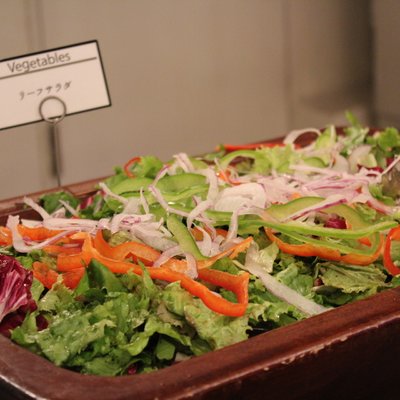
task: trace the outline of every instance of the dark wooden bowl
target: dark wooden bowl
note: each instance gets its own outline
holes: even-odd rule
[[[20,347],[4,337],[0,337],[0,399],[113,400],[132,399],[280,399],[398,399],[396,360],[400,357],[400,288],[386,291],[372,297],[252,338],[246,341],[177,364],[160,371],[136,376],[110,377],[86,376],[57,367],[46,360]],[[19,214],[25,217],[34,217],[33,212],[23,209],[21,197],[0,202],[0,223],[4,223],[8,214]],[[94,192],[95,180],[62,188],[82,198]],[[37,193],[30,196],[36,199],[43,193]]]

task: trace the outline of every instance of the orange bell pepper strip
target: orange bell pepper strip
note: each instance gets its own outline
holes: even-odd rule
[[[199,278],[205,281],[224,288],[231,291],[236,294],[238,303],[244,304],[248,304],[248,291],[249,273],[245,272],[238,275],[234,275],[221,271],[210,269],[204,269],[199,272]]]
[[[149,246],[144,244],[132,241],[128,242],[115,246],[110,246],[104,239],[102,231],[99,230],[96,235],[93,242],[95,249],[99,251],[100,254],[106,257],[116,260],[124,260],[131,257],[136,262],[139,260],[146,265],[152,265],[160,256],[160,252]]]
[[[51,230],[46,228],[42,226],[36,227],[28,227],[23,224],[18,225],[18,230],[21,236],[28,238],[34,241],[39,242],[48,239],[57,235],[63,231],[59,230]],[[12,234],[10,230],[6,227],[0,227],[0,245],[12,245]],[[60,242],[65,242],[68,238],[60,239]]]
[[[19,233],[24,237],[27,237],[32,240],[37,241],[42,241],[57,235],[63,231],[59,230],[51,230],[46,228],[42,226],[36,227],[28,227],[23,225],[19,225],[18,228]]]
[[[147,267],[147,271],[152,279],[158,279],[170,282],[174,282],[179,281],[181,286],[193,295],[199,297],[207,307],[216,312],[229,316],[240,316],[244,314],[248,305],[247,291],[249,275],[246,273],[236,276],[218,271],[201,271],[198,276],[204,280],[220,286],[232,291],[236,294],[239,303],[234,303],[230,302],[209,290],[207,287],[183,274],[166,267]],[[57,266],[68,267],[65,271],[77,268],[82,268],[83,264],[87,265],[90,261],[92,257],[107,267],[111,272],[121,274],[126,273],[130,271],[139,275],[143,275],[143,270],[139,265],[124,261],[113,260],[100,254],[92,245],[92,240],[89,234],[87,234],[80,255],[59,255]]]
[[[32,264],[33,274],[33,276],[39,281],[48,289],[50,289],[57,280],[59,275],[56,271],[52,270],[48,265],[42,262],[36,261]]]
[[[56,244],[54,245],[49,245],[43,248],[44,251],[52,255],[65,254],[78,254],[82,251],[80,247],[67,247],[62,245],[58,245]]]
[[[215,262],[224,257],[228,257],[232,259],[236,258],[239,253],[245,251],[250,245],[253,239],[252,237],[248,237],[237,245],[219,253],[212,257],[202,260],[196,260],[197,268],[199,272],[212,266]],[[172,258],[162,264],[163,267],[167,267],[175,271],[181,272],[185,272],[187,269],[187,262],[184,260]]]
[[[85,267],[80,267],[82,268],[76,268],[70,271],[63,273],[62,276],[63,281],[64,285],[73,290],[77,287],[85,272]]]
[[[229,258],[234,259],[239,255],[239,253],[243,252],[248,249],[248,248],[251,244],[253,240],[253,238],[252,237],[248,237],[233,247],[227,250],[228,252],[231,251],[232,251],[230,255],[229,254]]]
[[[123,261],[130,253],[137,259],[141,260],[146,265],[152,265],[157,260],[160,255],[158,251],[149,246],[134,242],[129,242],[113,247],[111,246],[105,241],[101,231],[98,231],[94,239],[94,248],[102,255],[110,259]],[[245,251],[250,245],[252,241],[251,236],[235,246],[220,253],[206,260],[197,261],[198,267],[200,269],[208,268],[221,258],[229,255],[230,258],[236,258],[239,253]],[[162,265],[163,266],[168,267],[176,271],[183,272],[186,270],[186,261],[174,259],[172,258]],[[224,235],[227,232],[221,229],[221,231]]]
[[[11,245],[12,243],[12,235],[10,229],[6,228],[8,227],[0,227],[0,245],[7,246]]]
[[[57,281],[60,274],[53,270],[46,264],[42,262],[37,261],[33,263],[33,276],[43,284],[47,289],[51,289],[51,288]],[[85,272],[85,268],[81,267],[72,270],[61,274],[64,285],[70,289],[75,289],[79,283]]]
[[[345,263],[356,265],[360,265],[365,266],[370,264],[377,260],[380,255],[382,254],[382,250],[384,246],[384,239],[383,235],[380,235],[379,238],[380,241],[376,251],[371,255],[370,256],[366,255],[352,254],[348,254],[342,255],[339,261],[341,261]]]
[[[135,178],[134,177],[136,176],[131,172],[130,168],[135,164],[141,161],[141,157],[135,157],[131,159],[123,166],[125,167],[123,167],[125,174],[129,177]]]
[[[238,317],[244,315],[246,311],[248,303],[248,287],[249,273],[243,273],[240,275],[233,275],[219,271],[209,270],[200,272],[199,277],[204,280],[218,285],[234,292],[239,303],[233,303],[221,297],[202,284],[180,273],[164,267],[154,268],[147,268],[152,279],[158,279],[170,282],[180,281],[180,285],[190,293],[195,296],[199,297],[207,307],[216,312],[231,317]]]
[[[342,255],[338,250],[327,248],[323,246],[317,246],[308,243],[299,245],[286,243],[273,234],[271,228],[265,228],[265,231],[268,237],[272,242],[276,243],[280,250],[285,253],[303,257],[317,257],[328,260],[342,262],[355,265],[368,265],[372,263],[380,256],[383,244],[383,235],[380,236],[380,242],[376,251],[372,255],[350,254]]]
[[[199,271],[203,269],[208,268],[214,264],[218,260],[226,256],[232,259],[236,258],[239,253],[245,251],[250,245],[253,240],[253,237],[248,237],[238,244],[207,259],[197,261],[197,267]]]
[[[384,248],[383,258],[384,262],[384,266],[389,273],[394,276],[400,274],[400,267],[397,266],[394,262],[391,255],[391,251],[392,241],[395,240],[397,241],[400,240],[400,226],[391,229],[388,234],[386,238],[386,240]]]

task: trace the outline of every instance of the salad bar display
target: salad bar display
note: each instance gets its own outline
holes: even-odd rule
[[[251,145],[220,145],[214,152],[195,158],[180,152],[166,163],[153,156],[135,157],[109,177],[92,184],[21,199],[17,206],[4,201],[0,231],[0,333],[0,384],[11,397],[76,398],[83,389],[89,398],[165,398],[250,396],[261,399],[267,390],[270,397],[296,398],[328,388],[363,391],[346,374],[357,353],[357,371],[352,377],[370,377],[370,362],[384,363],[388,355],[384,346],[391,340],[391,349],[400,347],[392,334],[400,329],[400,238],[400,133],[394,128],[370,131],[350,116],[350,127],[340,129],[330,126],[322,130],[310,129],[292,132],[283,139]],[[390,373],[383,366],[374,383],[384,385]],[[50,384],[48,390],[37,382],[41,373]],[[309,387],[295,388],[302,378],[312,382]],[[339,371],[332,372],[333,363],[341,363]]]

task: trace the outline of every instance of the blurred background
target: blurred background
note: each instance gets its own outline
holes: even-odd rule
[[[112,101],[112,107],[68,117],[60,124],[61,156],[61,184],[65,185],[111,174],[114,167],[137,155],[154,154],[165,160],[180,151],[195,154],[209,151],[219,144],[252,142],[280,136],[293,129],[345,123],[344,112],[349,109],[364,123],[371,126],[400,126],[400,107],[397,97],[400,92],[400,54],[398,50],[400,1],[393,0],[69,0],[0,0],[0,59],[96,39],[99,43]],[[43,122],[0,132],[0,195],[2,199],[55,187],[57,182],[52,166],[49,126]]]

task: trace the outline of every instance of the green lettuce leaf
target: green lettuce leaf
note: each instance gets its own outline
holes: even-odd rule
[[[346,112],[346,117],[351,125],[349,128],[344,129],[345,136],[343,140],[343,147],[341,153],[342,155],[346,156],[350,155],[353,149],[364,143],[366,137],[370,129],[363,127],[355,116],[350,112]]]
[[[247,339],[248,321],[248,316],[233,318],[221,315],[211,311],[201,301],[197,301],[184,307],[184,311],[186,319],[196,330],[200,338],[208,342],[212,349],[218,349]]]
[[[388,127],[382,132],[378,135],[376,140],[377,144],[385,153],[389,153],[396,147],[400,147],[400,135],[399,131],[395,128],[391,127]]]
[[[269,273],[273,272],[273,266],[279,252],[278,246],[274,243],[271,244],[263,249],[259,250],[257,244],[253,243],[248,250],[246,254],[246,261],[259,268]]]
[[[381,270],[373,266],[337,265],[333,263],[322,263],[318,265],[320,272],[320,277],[325,285],[339,289],[344,293],[359,293],[367,291],[377,292],[378,290],[389,286],[385,283],[386,275]]]
[[[53,193],[47,194],[40,197],[40,202],[43,207],[48,213],[52,213],[63,206],[60,202],[61,200],[69,204],[74,209],[81,203],[76,197],[69,193],[62,191]],[[72,216],[67,210],[67,215]]]
[[[51,361],[59,366],[65,363],[75,355],[80,353],[85,350],[88,345],[98,339],[105,335],[105,327],[114,325],[111,321],[106,319],[92,324],[90,322],[91,313],[86,313],[79,311],[72,315],[64,312],[58,315],[52,322],[50,327],[37,333],[36,341],[44,355]]]

